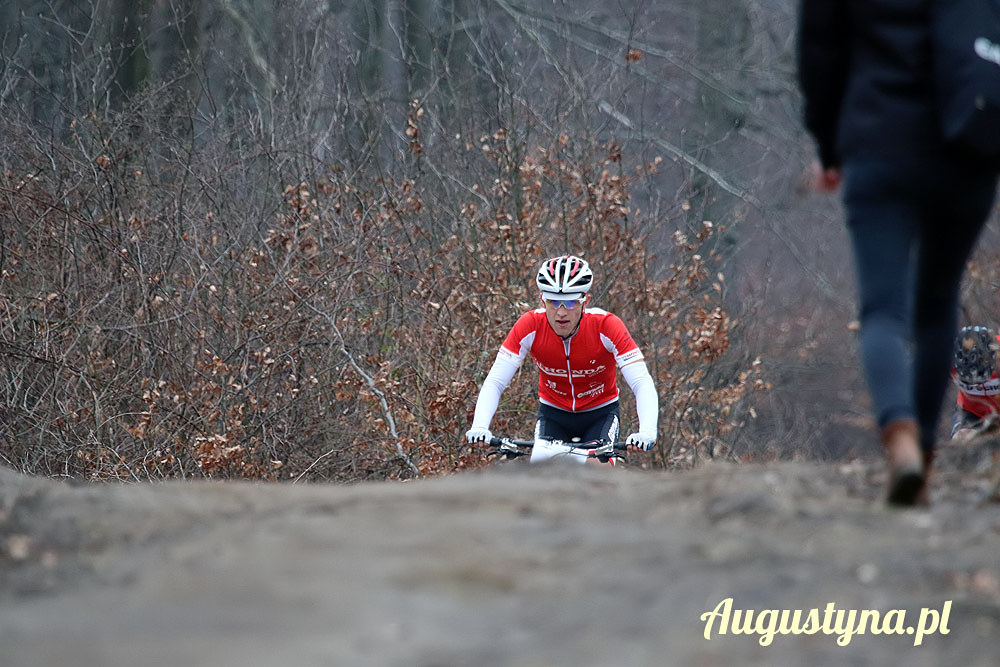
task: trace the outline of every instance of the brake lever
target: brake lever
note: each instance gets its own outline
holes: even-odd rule
[[[521,451],[516,445],[506,441],[498,445],[496,449],[487,452],[486,456],[488,457],[502,454],[506,459],[512,459],[526,455],[525,452]]]
[[[615,449],[614,443],[606,443],[590,451],[588,456],[596,458],[603,463],[607,463],[612,458],[620,458],[625,459],[625,456]]]

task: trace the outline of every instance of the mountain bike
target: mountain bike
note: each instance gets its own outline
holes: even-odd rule
[[[569,453],[577,451],[586,452],[586,457],[595,459],[603,463],[614,462],[619,459],[624,463],[626,459],[625,452],[628,445],[622,441],[611,442],[601,439],[584,442],[575,439],[569,443],[549,438],[549,442],[569,447]],[[501,456],[504,460],[509,461],[525,456],[529,456],[534,445],[534,441],[520,440],[504,437],[493,436],[487,443],[492,449],[485,453],[487,457]]]

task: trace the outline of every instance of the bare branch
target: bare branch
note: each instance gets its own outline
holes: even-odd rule
[[[384,394],[376,385],[373,378],[364,371],[347,348],[343,337],[338,326],[331,316],[315,307],[305,298],[298,295],[305,306],[325,319],[332,330],[337,336],[341,352],[355,371],[368,385],[378,398],[381,405],[392,436],[395,441],[396,454],[416,476],[420,476],[419,468],[414,464],[412,460],[403,450],[392,413]],[[287,288],[295,294],[294,288],[286,282]],[[329,455],[332,451],[323,455],[320,459],[324,458]],[[318,458],[313,465],[319,462]]]
[[[643,134],[641,138],[650,140],[679,159],[703,173],[711,179],[725,191],[760,209],[763,205],[750,191],[731,183],[720,173],[663,138],[650,136]],[[630,130],[635,131],[634,123],[627,116],[616,110],[607,100],[601,100],[598,105],[599,109]]]

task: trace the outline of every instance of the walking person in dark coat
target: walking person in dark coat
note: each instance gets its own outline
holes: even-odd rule
[[[889,470],[888,503],[907,506],[928,501],[926,481],[934,455],[939,420],[950,375],[952,344],[957,329],[958,293],[966,262],[992,209],[997,183],[997,171],[958,153],[942,141],[933,93],[930,41],[930,0],[801,0],[798,36],[799,80],[804,99],[804,124],[815,140],[818,158],[814,173],[814,187],[831,193],[843,185],[843,199],[857,277],[860,317],[859,352]]]

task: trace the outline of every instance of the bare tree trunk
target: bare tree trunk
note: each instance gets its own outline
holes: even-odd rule
[[[356,57],[355,80],[362,98],[358,104],[360,116],[357,120],[357,143],[361,145],[369,145],[377,140],[380,130],[380,101],[386,57],[384,47],[387,23],[387,0],[372,0],[356,4],[352,23]]]
[[[171,0],[158,4],[151,17],[151,35],[149,41],[149,55],[151,76],[161,80],[180,73],[188,83],[186,87],[190,88],[190,82],[192,65],[200,60],[202,33],[201,19],[202,13],[202,3],[197,0]]]
[[[697,102],[702,123],[687,134],[685,149],[711,169],[724,173],[732,171],[733,166],[740,163],[741,157],[735,151],[734,136],[745,123],[747,110],[743,99],[745,74],[742,68],[751,40],[749,14],[746,0],[702,0],[699,12],[698,43],[697,54],[699,67],[710,76],[697,79]],[[726,225],[728,232],[719,239],[720,262],[724,263],[735,250],[738,243],[737,221],[741,202],[726,192],[702,170],[693,170],[691,177],[691,223],[697,226],[704,220]]]
[[[117,106],[129,98],[147,82],[150,72],[148,53],[143,28],[147,21],[152,0],[114,0],[111,6],[110,21],[108,27],[108,45],[112,55],[113,83],[111,91],[111,102]]]
[[[266,100],[277,90],[278,83],[271,59],[275,36],[275,7],[272,0],[249,0],[245,3],[234,0],[221,0],[221,5],[228,19],[232,21],[241,41],[236,45],[241,51],[247,67],[246,74],[256,94]]]
[[[357,44],[358,64],[356,69],[358,81],[363,92],[370,95],[376,93],[381,85],[384,58],[383,45],[386,23],[386,0],[369,0],[371,1],[358,4],[354,22],[354,33]]]
[[[196,0],[171,0],[158,4],[150,18],[150,36],[148,49],[151,82],[170,82],[168,97],[165,101],[165,109],[163,116],[174,124],[173,130],[183,135],[190,135],[194,129],[193,112],[200,94],[197,72],[202,61],[202,4]]]
[[[60,127],[66,108],[57,97],[60,92],[72,97],[74,92],[70,72],[72,46],[67,34],[87,34],[89,21],[86,10],[75,12],[61,4],[44,3],[39,0],[11,0],[0,3],[0,52],[3,58],[0,62],[0,102],[12,100],[31,117],[48,121],[52,127]],[[9,66],[13,63],[21,63],[22,69]],[[31,83],[23,87],[17,84],[26,81]]]
[[[0,44],[5,57],[16,48],[18,35],[14,30],[15,20],[21,10],[21,4],[20,0],[8,0],[0,4]]]
[[[434,42],[437,4],[436,0],[405,0],[405,30],[409,96],[422,99],[426,94],[431,81],[434,67]]]

